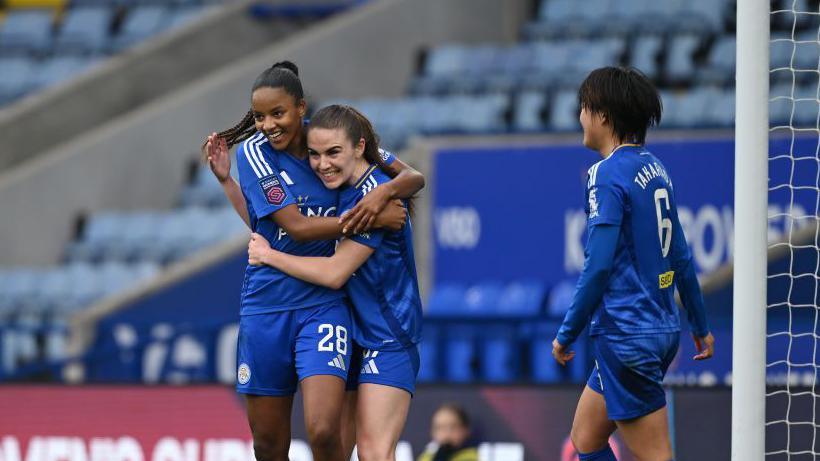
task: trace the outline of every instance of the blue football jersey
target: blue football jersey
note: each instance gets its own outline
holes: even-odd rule
[[[613,154],[589,168],[585,208],[588,218],[588,230],[597,225],[607,224],[621,227],[613,264],[601,304],[593,313],[590,324],[590,334],[625,333],[656,333],[680,331],[679,312],[674,300],[674,272],[671,264],[683,251],[688,253],[679,224],[671,179],[662,163],[641,145],[622,145]]]
[[[354,338],[359,345],[367,349],[380,350],[395,350],[409,347],[419,342],[421,337],[422,308],[417,279],[412,238],[412,226],[409,220],[401,231],[388,231],[376,229],[349,237],[355,241],[372,248],[374,252],[346,283],[347,292],[354,306]],[[352,208],[369,192],[377,186],[391,180],[377,165],[372,165],[353,187],[347,187],[341,193],[340,201],[342,213]]]
[[[263,133],[258,133],[242,143],[235,153],[241,187],[247,203],[252,230],[266,238],[275,250],[299,256],[330,256],[334,253],[335,241],[296,242],[272,220],[271,214],[289,205],[296,204],[303,215],[310,216],[333,217],[337,215],[339,195],[337,191],[327,190],[311,169],[307,159],[301,161],[287,153],[274,150]],[[290,276],[270,266],[255,266],[247,265],[242,291],[240,315],[285,311],[315,306],[344,298],[344,292],[314,285]]]

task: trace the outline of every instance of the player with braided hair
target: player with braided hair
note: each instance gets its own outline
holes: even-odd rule
[[[349,309],[342,291],[302,281],[272,267],[248,265],[241,297],[237,391],[247,395],[247,413],[257,459],[263,461],[287,461],[290,438],[290,417],[294,393],[298,384],[303,394],[306,427],[314,459],[342,461],[350,448],[342,443],[342,415],[351,351],[349,336],[352,328]],[[251,96],[251,109],[239,124],[228,130],[210,135],[204,146],[209,164],[235,209],[255,233],[263,236],[278,251],[299,256],[331,256],[334,251],[335,241],[345,231],[368,226],[400,229],[406,220],[406,210],[400,203],[390,205],[391,199],[411,196],[423,187],[423,177],[390,155],[385,157],[394,178],[372,197],[365,210],[360,209],[354,221],[341,222],[337,215],[339,194],[326,188],[309,167],[305,125],[306,104],[297,66],[286,61],[274,65],[261,73],[254,83]],[[230,175],[229,147],[237,144],[236,160],[240,183],[236,183]]]

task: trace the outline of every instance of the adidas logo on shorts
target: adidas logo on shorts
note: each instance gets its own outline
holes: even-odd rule
[[[364,359],[371,358],[365,362],[361,370],[361,374],[380,374],[374,359],[380,353],[377,351],[366,350],[364,354]]]
[[[346,372],[346,368],[344,359],[344,355],[338,353],[337,357],[332,360],[328,362],[328,365],[338,368]]]

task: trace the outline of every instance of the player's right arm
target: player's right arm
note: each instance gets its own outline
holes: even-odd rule
[[[692,330],[692,334],[698,354],[694,356],[695,360],[709,359],[714,353],[714,339],[709,328],[704,301],[695,270],[693,260],[686,241],[677,213],[676,209],[673,209],[671,214],[672,226],[672,241],[670,255],[670,263],[675,275],[675,284],[680,295],[681,301],[686,310],[689,323]]]
[[[209,136],[204,148],[207,161],[212,172],[222,187],[225,194],[235,210],[249,228],[251,227],[250,223],[250,219],[245,200],[240,187],[230,174],[231,166],[229,151],[226,142],[224,138],[219,138],[215,132]]]

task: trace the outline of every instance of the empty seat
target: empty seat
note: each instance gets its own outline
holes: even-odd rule
[[[687,82],[691,80],[694,75],[695,71],[694,55],[700,45],[701,39],[698,35],[684,35],[675,37],[671,41],[669,46],[666,64],[666,77],[672,81],[679,82]]]
[[[96,61],[96,59],[82,56],[58,56],[46,60],[40,64],[35,74],[33,81],[34,85],[38,87],[42,87],[49,86],[62,81],[67,81],[89,69]]]
[[[0,25],[0,48],[7,49],[18,49],[33,52],[44,52],[50,48],[52,37],[52,27],[53,9],[32,9],[30,10],[17,10],[11,11]]]
[[[153,6],[149,5],[136,7],[129,12],[123,24],[119,34],[115,37],[111,46],[115,50],[121,50],[146,39],[159,32],[169,23],[170,15],[169,9],[161,6]]]
[[[575,91],[565,90],[560,92],[554,97],[550,114],[549,125],[552,130],[562,131],[575,130],[579,130],[580,126],[578,117],[579,113],[577,94]]]
[[[698,79],[702,82],[708,84],[714,83],[721,84],[732,82],[735,74],[736,48],[736,42],[734,37],[723,37],[714,44],[709,54],[709,57],[705,67],[699,72]]]
[[[513,130],[520,132],[530,132],[543,131],[546,127],[543,114],[547,99],[546,93],[538,91],[528,91],[519,94],[516,99],[513,120]]]
[[[21,96],[34,88],[33,81],[35,74],[36,65],[32,59],[25,57],[13,57],[11,58],[0,58],[0,102],[8,102]]]
[[[112,12],[108,7],[79,7],[70,10],[65,18],[57,36],[55,43],[56,48],[61,51],[68,51],[88,53],[94,53],[101,52],[107,46],[109,29],[111,24]]]
[[[630,64],[641,71],[651,79],[657,78],[659,74],[658,61],[658,57],[663,45],[663,39],[658,35],[644,35],[636,38],[631,53]]]

